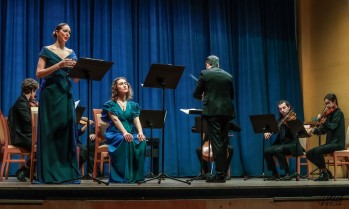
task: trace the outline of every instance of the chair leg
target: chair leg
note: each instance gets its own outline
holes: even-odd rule
[[[7,163],[6,161],[5,175],[5,179],[7,180],[8,178],[9,168],[10,162],[9,161],[11,158],[11,154],[9,153],[7,153],[7,161],[6,159]]]
[[[1,172],[0,181],[3,181],[3,178],[5,170],[5,166],[7,163],[7,153],[5,150],[3,157],[3,161],[1,167]]]
[[[334,154],[333,159],[334,157],[334,181],[338,180],[337,179],[337,168],[338,164],[337,159],[337,155]]]
[[[92,176],[94,177],[92,178],[96,178],[97,174],[97,163],[98,157],[97,153],[95,153],[94,160],[93,171],[91,172],[93,172]]]

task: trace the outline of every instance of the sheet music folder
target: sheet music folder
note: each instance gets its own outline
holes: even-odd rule
[[[163,117],[163,111],[161,110],[141,110],[139,118],[142,126],[142,128],[161,128],[164,126],[164,122],[166,118],[167,111],[165,111],[165,115]]]
[[[192,108],[190,109],[180,109],[181,111],[187,114],[202,114],[202,109],[198,109]]]
[[[79,58],[79,59],[75,65],[70,71],[68,75],[68,77],[79,78],[81,79],[94,80],[98,81],[102,79],[107,71],[110,69],[114,62],[106,61],[97,59],[89,58]]]
[[[307,132],[302,122],[298,119],[294,120],[291,120],[286,122],[286,123],[288,127],[291,131],[292,133],[296,135],[300,138],[306,138],[311,136],[307,133]]]
[[[176,88],[185,68],[184,66],[177,66],[165,64],[152,64],[150,68],[144,83],[143,86],[144,87],[163,88],[176,89]]]
[[[278,131],[278,125],[275,118],[274,114],[265,114],[263,115],[250,115],[250,119],[253,127],[254,133],[265,133],[269,132],[270,133],[274,133]]]
[[[76,106],[75,110],[76,114],[76,122],[77,124],[81,121],[80,120],[82,117],[85,110],[85,107],[80,106]]]

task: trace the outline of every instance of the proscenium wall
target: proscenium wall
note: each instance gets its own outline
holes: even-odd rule
[[[316,116],[323,110],[324,106],[323,98],[326,94],[331,92],[337,95],[340,107],[345,115],[346,125],[349,125],[349,13],[347,0],[337,0],[333,1],[327,0],[298,0],[298,14],[299,56],[302,81],[304,108],[304,115],[305,121],[310,121],[312,117]],[[309,141],[311,146],[318,146],[318,141],[314,135]]]

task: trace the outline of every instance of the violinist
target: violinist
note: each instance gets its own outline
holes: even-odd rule
[[[289,155],[298,156],[303,153],[303,149],[296,137],[290,130],[287,125],[287,121],[296,119],[296,115],[293,111],[290,104],[287,100],[281,100],[277,103],[279,112],[278,124],[279,130],[277,136],[275,140],[271,146],[265,150],[264,154],[264,158],[266,162],[268,170],[272,171],[272,175],[265,180],[291,180],[293,177],[290,173],[290,171],[286,156]],[[276,165],[274,160],[274,156],[276,157],[279,163],[281,169],[285,170],[285,176],[281,179],[276,168]],[[265,133],[264,136],[266,140],[271,139],[272,133]]]
[[[30,152],[32,144],[32,135],[31,112],[30,107],[32,106],[30,101],[35,101],[36,91],[38,90],[39,86],[38,82],[31,78],[27,78],[22,82],[21,91],[21,95],[17,99],[13,106],[11,108],[9,113],[8,120],[10,125],[12,145],[22,148]],[[16,172],[16,176],[19,181],[26,181],[26,176],[29,176],[29,171],[30,159]]]
[[[343,150],[345,147],[345,125],[344,114],[340,109],[338,105],[338,101],[336,95],[332,93],[328,93],[324,98],[325,107],[322,113],[318,117],[317,125],[313,128],[308,130],[308,134],[315,134],[319,135],[322,134],[326,134],[326,143],[322,145],[313,148],[306,153],[306,158],[310,161],[320,169],[320,173],[319,177],[314,180],[317,181],[328,181],[331,174],[326,168],[325,163],[324,154],[331,153],[338,150]]]

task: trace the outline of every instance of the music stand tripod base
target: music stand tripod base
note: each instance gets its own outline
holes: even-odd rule
[[[165,112],[166,114],[165,107],[165,89],[169,88],[170,89],[175,89],[177,86],[181,76],[182,76],[184,70],[184,66],[179,66],[163,64],[152,64],[146,77],[143,87],[162,88],[162,115],[163,119],[162,128],[162,172],[158,176],[142,181],[138,182],[138,184],[144,183],[155,179],[159,179],[158,180],[159,185],[163,179],[167,178],[178,181],[184,183],[190,184],[191,183],[182,180],[171,177],[164,173],[164,153],[165,133]]]
[[[276,133],[278,130],[278,125],[274,115],[272,114],[264,114],[262,115],[250,115],[250,119],[253,127],[254,133],[262,133],[262,174],[263,180],[265,180],[264,169],[264,154],[265,148],[264,137],[264,133]]]
[[[195,133],[200,133],[200,143],[201,149],[202,149],[202,148],[204,144],[204,137],[203,139],[204,133],[208,132],[207,131],[207,123],[205,123],[205,121],[202,116],[202,111],[201,109],[197,109],[194,111],[189,111],[189,114],[200,114],[200,117],[195,117]],[[201,154],[200,165],[200,174],[197,176],[193,178],[187,180],[187,182],[191,182],[195,180],[204,180],[206,179],[206,175],[203,171],[202,164],[203,166],[203,163],[207,163],[206,161],[204,162],[203,155],[203,150],[202,150],[201,150]],[[210,145],[209,148],[208,152],[210,153]]]
[[[302,122],[298,119],[294,120],[291,120],[286,122],[287,125],[290,130],[296,137],[297,142],[295,146],[296,150],[298,150],[299,138],[310,137],[310,136],[305,129],[305,128]],[[296,169],[296,171],[296,172],[289,177],[289,179],[296,178],[297,181],[299,181],[301,177],[301,176]],[[296,168],[298,167],[298,159],[297,161],[298,155],[296,158]]]
[[[159,129],[163,127],[164,119],[164,115],[162,111],[163,110],[141,110],[139,118],[140,118],[140,122],[142,126],[142,128],[150,128],[150,146],[151,144],[150,153],[150,172],[144,177],[148,178],[152,178],[156,176],[152,173],[153,169],[153,150],[154,142],[153,133],[153,129],[155,128]],[[165,117],[167,113],[165,111]]]

